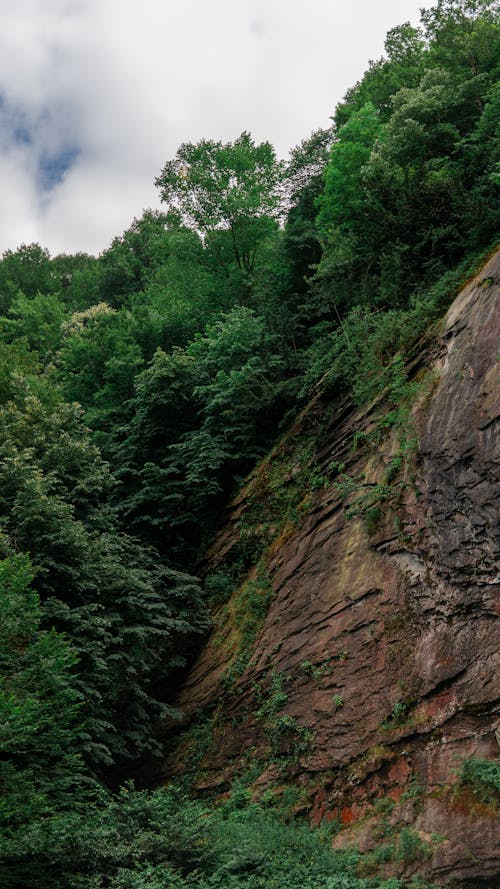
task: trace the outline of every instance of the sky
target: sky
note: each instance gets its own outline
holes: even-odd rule
[[[53,254],[83,252],[98,254],[148,207],[161,207],[154,180],[182,142],[204,139],[232,141],[245,129],[258,141],[270,140],[281,158],[316,128],[328,126],[337,102],[362,75],[370,60],[381,56],[387,30],[408,20],[417,25],[421,3],[413,0],[0,0],[0,253],[36,241]]]

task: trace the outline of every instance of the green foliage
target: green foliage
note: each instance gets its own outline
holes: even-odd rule
[[[407,712],[408,707],[405,703],[398,701],[393,705],[391,716],[394,722],[401,722],[404,718]]]
[[[318,679],[325,675],[332,673],[332,659],[331,657],[319,664],[314,664],[308,661],[302,662],[300,666],[301,671],[315,679]]]
[[[412,721],[411,708],[411,701],[406,701],[396,700],[392,706],[391,711],[381,725],[382,729],[386,731],[390,731],[406,725],[406,726],[411,725]]]
[[[57,296],[62,306],[68,312],[83,308],[96,301],[99,272],[98,260],[85,254],[79,253],[72,256],[61,255],[51,259],[48,251],[36,244],[21,245],[16,251],[6,251],[0,261],[0,316],[8,316],[11,306],[17,301],[20,293],[29,301],[51,296]],[[50,304],[53,313],[57,307],[52,300]]]
[[[303,379],[302,394],[310,393],[318,380],[327,391],[351,392],[358,405],[371,401],[390,383],[393,355],[405,352],[424,330],[433,318],[433,306],[430,300],[424,304],[403,312],[391,311],[375,314],[361,308],[352,309],[344,318],[341,326],[331,331],[323,324],[316,327],[317,338],[309,350],[309,366]],[[448,286],[446,293],[454,292],[452,286]]]
[[[17,295],[12,299],[7,318],[0,320],[0,337],[7,342],[13,342],[25,338],[30,348],[46,358],[50,357],[59,345],[61,338],[61,326],[68,313],[59,296],[52,293],[45,294],[39,293],[29,299],[22,291],[18,291]]]
[[[13,301],[20,291],[28,298],[33,297],[38,293],[51,292],[50,257],[49,252],[37,244],[23,245],[15,251],[6,251],[3,255],[0,265],[0,311],[2,315],[6,315]]]
[[[463,786],[470,788],[479,801],[486,804],[494,805],[498,805],[500,801],[500,760],[487,760],[476,757],[469,757],[463,761],[460,773],[460,781]]]
[[[233,548],[230,557],[233,572],[238,576],[245,575],[249,568],[257,563],[264,553],[271,540],[297,526],[312,506],[314,492],[326,485],[327,479],[318,465],[314,455],[316,429],[311,429],[302,435],[298,441],[293,441],[293,450],[279,448],[272,452],[259,468],[252,491],[246,498],[245,507],[239,522],[239,541]]]
[[[235,584],[233,576],[229,573],[225,571],[218,571],[208,575],[204,578],[204,587],[209,604],[216,606],[222,604],[228,600],[234,589]]]
[[[500,38],[498,15],[498,7],[494,0],[437,0],[434,6],[427,10],[422,11],[422,21],[427,36],[430,42],[430,54],[431,64],[434,60],[439,64],[444,64],[459,76],[470,75],[476,76],[480,73],[498,73],[498,53]]]
[[[114,427],[127,417],[126,406],[134,391],[134,377],[142,369],[143,361],[140,348],[135,340],[129,319],[118,313],[105,303],[100,303],[81,312],[74,313],[63,326],[63,337],[56,358],[58,373],[65,396],[72,401],[76,401],[86,409],[86,421],[100,432],[98,439],[101,443],[114,434]]]
[[[271,682],[265,698],[257,713],[258,718],[263,721],[266,736],[269,743],[271,758],[284,769],[288,764],[296,761],[309,750],[313,737],[312,730],[299,723],[292,715],[280,712],[286,705],[288,697],[284,689],[285,677],[274,670],[271,675]]]
[[[244,582],[233,599],[233,616],[239,639],[236,657],[228,669],[225,679],[226,688],[230,689],[235,679],[244,672],[252,655],[256,637],[263,623],[273,596],[273,591],[270,581],[262,564],[257,567],[255,577]]]
[[[0,351],[0,403],[5,403],[10,399],[17,385],[16,378],[19,375],[33,380],[37,375],[40,370],[40,364],[38,359],[38,355],[30,350],[25,338],[10,344],[2,344]]]
[[[178,150],[175,158],[167,163],[156,181],[162,198],[171,213],[176,212],[183,223],[202,234],[205,239],[205,250],[224,276],[230,276],[234,267],[241,292],[251,294],[253,274],[260,245],[274,230],[273,220],[278,206],[278,186],[281,174],[281,165],[277,162],[273,147],[266,142],[256,146],[249,133],[244,132],[232,144],[203,140],[196,144],[184,143]]]
[[[2,621],[0,631],[0,653],[2,684],[2,752],[10,754],[20,750],[29,762],[33,744],[38,752],[61,757],[77,735],[74,727],[81,705],[81,699],[71,686],[72,670],[76,663],[76,656],[64,638],[54,630],[44,631],[40,629],[41,618],[40,605],[37,595],[28,589],[33,577],[28,559],[23,556],[12,556],[0,562],[0,584],[2,591]]]
[[[182,878],[184,874],[198,874],[200,865],[209,870],[213,860],[212,841],[207,831],[204,808],[194,802],[189,802],[176,791],[160,789],[150,794],[134,790],[133,785],[126,785],[114,796],[100,789],[92,796],[88,793],[84,803],[74,811],[62,811],[50,819],[41,820],[32,831],[13,837],[9,850],[13,863],[15,854],[20,858],[8,873],[2,872],[2,886],[18,886],[24,889],[103,889],[107,887],[157,887],[193,885]]]
[[[128,300],[132,294],[142,291],[153,281],[159,269],[168,259],[170,250],[168,221],[165,214],[147,210],[140,219],[135,219],[127,231],[120,237],[115,238],[109,248],[105,250],[100,259],[101,273],[99,283],[99,296],[101,301],[107,302],[115,307]]]
[[[173,216],[147,210],[140,219],[136,219],[122,237],[114,239],[111,246],[99,259],[98,299],[122,311],[123,321],[145,359],[150,360],[158,347],[168,350],[177,345],[184,345],[198,332],[202,330],[215,312],[229,309],[231,305],[228,283],[210,260],[198,233],[183,226]]]
[[[160,680],[185,663],[185,654],[173,640],[183,638],[188,651],[193,636],[207,628],[207,619],[196,582],[192,578],[168,569],[135,541],[117,531],[112,512],[102,502],[112,485],[110,472],[81,422],[79,407],[65,403],[47,381],[39,379],[35,387],[20,376],[13,377],[11,388],[12,400],[0,407],[0,527],[20,548],[29,552],[35,569],[46,621],[65,631],[80,659],[78,687],[84,698],[83,711],[87,724],[86,754],[93,760],[110,761],[157,747],[152,737],[152,725],[166,707],[150,690],[151,679]]]
[[[266,296],[272,310],[272,319],[282,318],[281,328],[296,349],[298,343],[304,343],[309,291],[309,277],[321,259],[322,249],[317,225],[318,205],[323,189],[323,174],[333,138],[333,129],[315,131],[309,139],[303,140],[290,154],[290,159],[286,170],[285,183],[288,194],[289,208],[281,248],[283,253],[273,259],[273,270],[281,263],[282,275],[281,286],[275,281],[273,291]]]
[[[62,254],[52,258],[50,263],[52,290],[60,295],[61,301],[69,312],[80,311],[99,302],[99,288],[101,272],[99,259],[81,252],[71,255]],[[45,293],[45,288],[39,288]]]
[[[216,718],[210,708],[196,713],[196,719],[183,736],[185,744],[187,739],[188,748],[184,761],[183,784],[191,788],[198,776],[201,763],[212,747],[216,725]]]
[[[314,736],[312,730],[301,724],[292,716],[288,714],[283,714],[276,717],[267,727],[266,732],[270,745],[272,757],[282,765],[296,761],[310,750],[311,744]]]
[[[410,828],[403,828],[396,836],[396,827],[391,825],[384,835],[393,837],[391,842],[381,842],[376,848],[361,859],[359,865],[359,872],[366,874],[376,872],[380,866],[390,863],[394,865],[409,865],[421,862],[430,856],[432,852],[432,847],[427,841],[423,840],[417,832]],[[417,889],[419,884],[418,879],[410,884]],[[433,842],[438,842],[440,838],[433,836]],[[421,889],[425,889],[428,885],[425,881]]]
[[[483,153],[478,164],[479,133],[493,124],[491,103],[496,103],[499,26],[497,9],[493,2],[445,0],[422,14],[426,47],[420,33],[407,24],[389,33],[386,45],[388,57],[372,64],[361,83],[352,90],[337,111],[336,137],[325,173],[325,191],[320,200],[319,226],[325,240],[323,256],[316,273],[316,311],[332,320],[336,309],[343,311],[356,304],[403,306],[424,286],[428,286],[470,252],[498,236],[497,196],[493,193],[498,152],[498,134],[481,141]]]
[[[287,702],[288,696],[284,690],[285,679],[284,675],[274,670],[271,675],[271,682],[266,699],[257,712],[257,716],[261,719],[273,721]]]
[[[402,355],[397,354],[382,375],[385,385],[379,396],[379,409],[373,412],[375,420],[373,428],[369,433],[359,432],[354,435],[352,445],[356,448],[361,446],[372,449],[377,446],[382,437],[392,432],[395,440],[392,455],[386,466],[382,482],[367,482],[364,475],[353,477],[344,472],[345,465],[334,460],[330,465],[330,470],[339,474],[333,485],[345,504],[346,517],[362,516],[365,520],[369,535],[374,533],[381,517],[384,504],[388,501],[394,501],[408,482],[406,478],[411,459],[415,452],[417,443],[410,412],[412,403],[417,391],[417,385],[408,381]],[[357,396],[362,404],[367,392],[372,392],[372,385],[361,378]],[[379,378],[379,386],[383,382]]]
[[[397,860],[401,860],[406,864],[415,862],[421,860],[432,853],[429,845],[419,836],[417,832],[409,828],[403,828],[399,835],[398,846],[396,856]]]
[[[42,614],[38,597],[31,589],[32,570],[27,556],[16,555],[5,558],[0,563],[0,781],[2,791],[0,809],[0,853],[2,860],[1,886],[28,885],[30,864],[52,854],[66,823],[77,819],[93,791],[93,782],[86,773],[80,752],[86,742],[88,727],[82,717],[83,697],[77,686],[75,672],[78,658],[67,640],[53,629],[45,631],[41,625]]]
[[[328,831],[313,830],[306,824],[284,825],[272,811],[267,811],[260,806],[247,804],[245,808],[232,811],[224,809],[213,817],[213,827],[218,830],[217,850],[220,856],[218,866],[206,883],[207,886],[246,886],[255,889],[271,885],[319,889],[327,885],[358,889],[358,881],[354,874],[358,856],[351,853],[332,853],[330,846],[331,837]]]
[[[344,221],[361,216],[366,222],[366,216],[363,205],[365,196],[362,187],[362,182],[359,174],[369,158],[375,142],[381,133],[381,123],[373,103],[368,103],[352,114],[347,123],[338,131],[337,138],[332,147],[328,164],[324,174],[325,188],[318,202],[320,209],[318,220],[318,227],[324,238],[334,237],[335,228],[343,225]]]
[[[385,44],[386,56],[371,62],[361,81],[348,90],[344,100],[337,106],[334,119],[338,129],[349,120],[353,113],[368,102],[372,103],[384,121],[390,116],[393,96],[403,87],[413,87],[417,85],[425,68],[427,54],[422,31],[407,22],[393,28],[387,34]]]
[[[211,521],[231,489],[235,477],[244,473],[262,453],[275,432],[276,417],[281,415],[289,396],[281,381],[285,362],[274,351],[275,340],[266,329],[263,319],[247,308],[237,307],[209,326],[184,349],[175,349],[168,354],[158,350],[149,367],[135,379],[136,394],[131,403],[133,416],[127,430],[127,438],[119,452],[121,460],[120,478],[126,484],[129,494],[121,498],[120,509],[129,524],[156,545],[167,545],[182,560],[197,553],[212,531]]]

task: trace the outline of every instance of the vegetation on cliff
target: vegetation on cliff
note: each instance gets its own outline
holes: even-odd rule
[[[246,792],[233,793],[220,809],[210,812],[172,791],[140,792],[126,784],[117,794],[109,789],[142,755],[160,752],[154,729],[161,717],[176,715],[170,703],[175,684],[210,624],[209,602],[222,599],[260,555],[248,535],[229,574],[207,580],[205,587],[195,578],[197,564],[217,528],[223,505],[317,388],[363,403],[387,385],[394,403],[394,423],[404,426],[405,382],[404,357],[451,300],[457,288],[498,236],[499,138],[499,24],[495,4],[486,0],[439,0],[416,29],[406,23],[388,33],[384,57],[374,62],[338,106],[331,126],[306,138],[283,164],[268,143],[256,144],[247,132],[230,144],[209,141],[183,145],[157,178],[166,212],[146,212],[100,256],[50,256],[40,245],[23,245],[0,261],[0,608],[1,886],[136,889],[193,886],[292,886],[362,889],[371,885],[397,889],[399,881],[371,882],[358,875],[358,856],[331,853],[327,833],[281,822],[268,801],[252,805]],[[322,482],[309,471],[293,481],[294,497],[282,498],[279,478],[270,481],[279,510],[296,510],[308,487]],[[241,623],[254,633],[266,587],[265,578],[247,594],[255,610]]]

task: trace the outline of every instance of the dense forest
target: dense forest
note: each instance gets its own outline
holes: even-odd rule
[[[500,51],[498,10],[491,0],[442,0],[422,14],[419,29],[405,23],[388,32],[384,57],[374,61],[336,109],[330,125],[304,139],[283,163],[268,142],[258,145],[246,131],[229,144],[207,140],[182,145],[156,178],[164,211],[146,211],[98,257],[83,254],[54,256],[37,243],[4,253],[0,266],[0,661],[1,887],[27,889],[157,889],[218,886],[399,889],[402,881],[360,877],[358,854],[330,851],[331,827],[314,830],[274,809],[269,799],[254,803],[241,785],[220,805],[190,798],[186,783],[148,792],[120,782],[142,757],[160,754],[155,728],[164,717],[176,718],[171,691],[210,628],[210,602],[238,583],[248,567],[244,547],[231,577],[198,579],[200,560],[218,527],[223,506],[320,385],[334,398],[347,392],[360,405],[385,385],[430,324],[441,316],[459,287],[498,239]]]

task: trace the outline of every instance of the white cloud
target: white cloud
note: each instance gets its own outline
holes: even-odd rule
[[[146,207],[159,204],[153,180],[181,142],[204,138],[233,139],[245,128],[259,140],[270,139],[281,156],[318,126],[327,126],[336,103],[365,70],[369,58],[380,56],[386,31],[406,19],[418,21],[419,0],[349,0],[211,0],[67,0],[0,0],[3,27],[0,31],[0,93],[4,99],[4,127],[0,134],[0,175],[3,211],[0,218],[0,251],[35,239],[53,252],[85,250],[98,253]],[[79,152],[56,186],[47,191],[39,174],[39,157],[54,161],[69,150]]]

